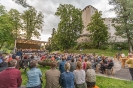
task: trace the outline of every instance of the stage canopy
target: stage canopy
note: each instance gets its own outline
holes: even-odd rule
[[[16,42],[16,48],[19,49],[40,49],[41,46],[46,44],[48,42],[43,41],[33,40],[21,39],[17,39]]]

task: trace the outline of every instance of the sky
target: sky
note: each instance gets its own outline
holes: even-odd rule
[[[55,16],[55,13],[57,9],[59,6],[59,4],[71,4],[75,6],[76,8],[80,8],[81,10],[85,8],[86,6],[91,5],[97,9],[99,10],[97,11],[102,11],[102,17],[107,17],[105,18],[111,17],[115,17],[115,13],[109,10],[114,6],[109,5],[108,2],[109,4],[108,0],[27,0],[27,3],[31,6],[36,7],[34,8],[38,11],[41,11],[43,13],[44,17],[44,25],[42,30],[44,30],[41,33],[40,40],[43,41],[48,41],[48,38],[51,37],[52,30],[53,28],[57,29],[59,21],[59,17]],[[5,6],[5,8],[9,11],[11,8],[16,9],[20,12],[22,12],[26,9],[20,5],[16,4],[14,1],[10,0],[0,0],[0,3]]]

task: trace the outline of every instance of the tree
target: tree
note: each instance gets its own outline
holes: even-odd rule
[[[108,40],[108,33],[107,28],[103,21],[104,20],[101,16],[102,14],[100,12],[96,11],[95,13],[91,18],[91,23],[88,24],[87,29],[90,33],[89,35],[90,39],[95,47],[97,48],[101,48],[104,44],[105,45]]]
[[[82,14],[80,9],[76,8],[73,5],[67,4],[62,5],[61,3],[59,7],[58,7],[56,12],[55,15],[60,17],[60,22],[59,22],[57,31],[56,36],[56,42],[59,48],[59,49],[64,50],[68,49],[72,47],[76,44],[77,40],[80,36],[79,34],[80,34],[83,28],[83,24],[82,20],[81,15]]]
[[[21,35],[20,33],[22,28],[22,24],[21,20],[22,22],[21,15],[22,14],[18,13],[20,12],[15,9],[12,9],[8,12],[10,17],[10,22],[12,25],[12,32],[14,36],[14,38],[21,38],[20,34]]]
[[[0,4],[0,16],[6,13],[5,7],[4,6]]]
[[[114,26],[116,29],[116,35],[118,35],[122,37],[127,39],[129,48],[129,52],[132,52],[132,46],[133,32],[133,7],[132,9],[133,4],[133,0],[109,0],[109,4],[114,6],[115,7],[111,10],[115,11],[116,15],[116,18],[114,18]]]
[[[2,10],[3,11],[3,13],[1,13],[1,15],[0,15],[0,50],[4,46],[4,43],[10,43],[10,44],[13,43],[13,35],[12,35],[12,25],[9,23],[10,19],[5,9],[3,8],[4,6],[2,6],[0,5],[0,10]],[[1,8],[2,7],[2,8]]]
[[[31,39],[33,37],[39,38],[40,34],[39,31],[42,31],[43,22],[45,21],[43,21],[44,17],[42,13],[43,12],[38,12],[34,9],[36,8],[31,7],[27,10],[23,12],[25,13],[22,14],[23,23],[23,27],[25,31],[26,39]]]

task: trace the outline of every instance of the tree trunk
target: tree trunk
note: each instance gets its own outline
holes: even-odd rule
[[[128,40],[129,50],[129,52],[132,52],[132,45],[130,37]]]

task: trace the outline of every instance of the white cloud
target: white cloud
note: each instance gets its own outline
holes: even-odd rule
[[[58,17],[53,14],[55,14],[57,7],[58,9],[59,4],[71,4],[78,8],[82,9],[89,5],[92,5],[93,6],[100,11],[102,11],[103,15],[103,17],[113,17],[115,16],[114,12],[110,12],[109,10],[112,6],[111,7],[108,3],[108,0],[27,0],[27,3],[32,6],[36,8],[36,10],[41,11],[44,15],[44,20],[45,24],[44,22],[43,32],[41,34],[41,40],[47,41],[47,39],[51,36],[52,30],[53,28],[57,28],[59,21],[59,17]],[[0,0],[0,3],[5,6],[7,10],[10,10],[12,8],[16,9],[21,12],[25,10],[25,8],[21,7],[23,6],[17,4],[11,0]]]

